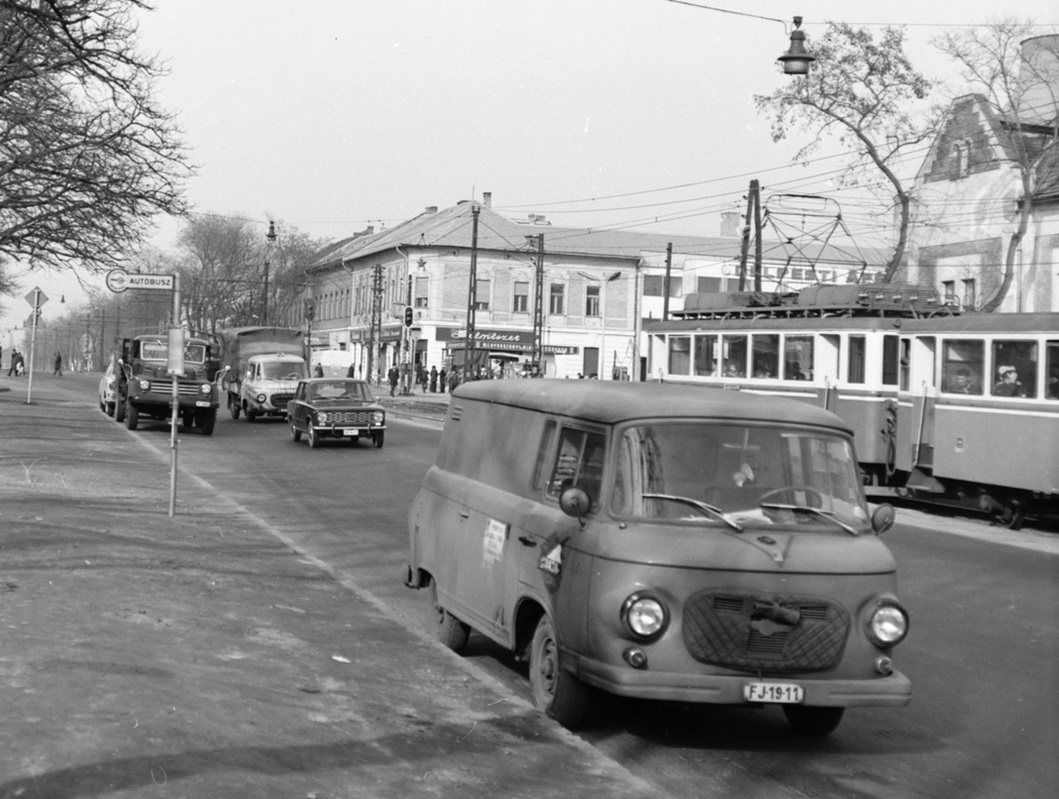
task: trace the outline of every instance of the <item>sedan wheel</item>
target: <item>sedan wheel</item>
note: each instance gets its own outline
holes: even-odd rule
[[[289,418],[289,424],[292,438],[294,442],[299,442],[301,438],[301,431],[296,428],[293,418]]]
[[[311,420],[307,421],[307,428],[306,432],[308,439],[308,444],[310,448],[317,448],[320,443],[320,437]]]

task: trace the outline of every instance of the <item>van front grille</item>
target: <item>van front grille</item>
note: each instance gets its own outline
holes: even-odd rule
[[[683,631],[686,649],[696,660],[708,664],[748,670],[776,672],[812,671],[831,668],[841,657],[850,628],[850,617],[844,607],[819,598],[797,597],[782,597],[727,591],[720,592],[704,591],[691,596],[685,604],[683,615]]]

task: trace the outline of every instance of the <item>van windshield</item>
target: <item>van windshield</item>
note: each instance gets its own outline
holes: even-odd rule
[[[611,508],[616,515],[682,523],[711,524],[760,522],[770,525],[785,525],[857,532],[867,527],[868,513],[858,482],[852,447],[848,438],[805,429],[772,425],[747,425],[697,422],[684,423],[675,422],[626,427],[619,441]]]

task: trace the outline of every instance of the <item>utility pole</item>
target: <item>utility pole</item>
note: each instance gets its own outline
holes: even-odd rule
[[[753,218],[755,245],[754,290],[760,292],[761,288],[762,245],[761,230],[760,187],[758,179],[754,179],[750,182],[747,200],[747,207],[742,241],[739,276],[739,291],[745,291],[747,279],[747,264],[749,253],[749,244],[751,229],[751,222]]]
[[[540,233],[526,237],[528,241],[536,240],[537,249],[533,319],[533,337],[532,342],[531,365],[533,376],[543,376],[543,293],[544,271],[544,234]]]
[[[273,221],[269,221],[269,231],[266,236],[267,240],[264,268],[264,287],[263,306],[261,322],[262,326],[267,326],[268,322],[269,291],[270,263],[271,249],[276,239],[276,233]]]
[[[462,382],[467,382],[470,378],[475,351],[475,322],[477,301],[476,296],[477,250],[478,224],[480,209],[475,203],[472,207],[472,240],[471,245],[466,334]]]
[[[663,292],[664,296],[663,313],[663,321],[668,321],[669,314],[670,288],[672,261],[672,242],[667,243],[666,266],[666,270],[664,280]]]

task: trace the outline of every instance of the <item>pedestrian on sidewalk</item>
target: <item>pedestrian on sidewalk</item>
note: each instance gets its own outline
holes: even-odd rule
[[[54,367],[53,376],[62,376],[62,356],[60,352],[56,350],[54,357]]]
[[[437,393],[437,388],[438,372],[436,366],[431,366],[429,378],[430,384],[430,393]]]
[[[441,393],[445,393],[446,389],[446,370],[443,366],[439,373],[439,381]]]
[[[388,380],[390,388],[390,396],[393,397],[396,395],[396,391],[399,378],[399,371],[396,366],[391,366],[388,372]]]

